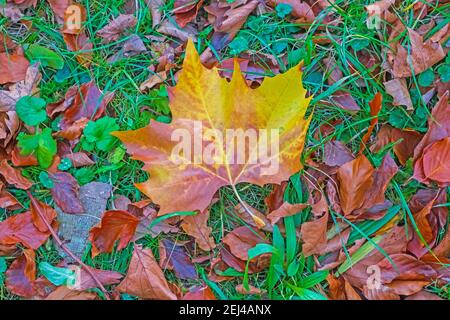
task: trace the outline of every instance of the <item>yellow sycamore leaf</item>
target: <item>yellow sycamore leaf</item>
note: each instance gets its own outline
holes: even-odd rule
[[[134,158],[145,163],[144,169],[151,175],[148,181],[135,186],[160,206],[160,215],[180,211],[203,211],[209,206],[215,193],[220,187],[229,185],[235,188],[236,184],[244,182],[256,184],[261,186],[268,183],[279,184],[301,169],[300,155],[303,149],[306,135],[311,118],[304,119],[311,98],[306,98],[306,91],[302,85],[301,64],[284,73],[271,78],[266,78],[258,88],[252,89],[246,83],[237,63],[235,63],[233,76],[231,81],[221,78],[216,68],[208,69],[202,65],[193,43],[189,40],[182,71],[176,86],[170,89],[170,106],[173,119],[170,125],[153,121],[146,127],[138,130],[112,133],[126,145],[128,151]]]

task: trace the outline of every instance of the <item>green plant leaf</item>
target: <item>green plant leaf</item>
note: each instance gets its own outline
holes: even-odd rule
[[[307,289],[319,284],[326,279],[330,271],[326,270],[322,270],[314,273],[300,280],[298,284],[301,287]]]
[[[291,5],[284,3],[278,3],[276,6],[276,12],[278,17],[282,19],[283,19],[292,12],[293,9]]]
[[[43,122],[47,119],[47,114],[45,109],[46,105],[45,100],[35,97],[29,96],[25,96],[17,101],[16,106],[16,110],[17,114],[22,121],[26,124],[30,126],[35,126]]]
[[[57,146],[56,142],[53,138],[51,129],[45,128],[43,131],[34,135],[29,135],[24,133],[20,133],[18,137],[18,145],[20,149],[21,154],[27,156],[33,154],[35,155],[38,161],[39,165],[43,168],[47,169],[52,164],[53,158],[57,151]]]
[[[32,44],[27,47],[25,53],[27,57],[30,61],[36,61],[40,62],[43,67],[47,66],[57,70],[63,69],[64,65],[64,60],[60,55],[53,51],[40,45]]]
[[[432,69],[428,69],[420,74],[418,78],[419,85],[424,87],[428,87],[432,85],[434,81],[435,77],[434,73]]]
[[[41,171],[39,175],[39,180],[45,188],[51,189],[54,187],[54,183],[53,180],[51,180],[47,172],[45,171]]]
[[[114,137],[110,133],[119,129],[115,119],[108,117],[104,117],[96,121],[89,121],[84,131],[84,142],[82,145],[84,150],[91,151],[91,146],[95,145],[98,150],[105,151],[110,151],[114,147],[114,143],[118,140]]]
[[[39,269],[40,273],[46,277],[51,283],[57,286],[66,285],[74,285],[76,280],[76,275],[75,271],[67,268],[61,268],[53,266],[47,262],[41,262],[39,265]]]
[[[231,54],[236,55],[248,49],[248,46],[249,44],[247,39],[241,36],[237,36],[229,45],[230,50],[231,48]]]
[[[328,300],[326,297],[320,294],[308,289],[302,288],[297,287],[290,284],[287,284],[297,295],[300,300]]]
[[[441,78],[442,82],[446,82],[445,83],[450,81],[450,64],[444,64],[438,68],[438,72]]]

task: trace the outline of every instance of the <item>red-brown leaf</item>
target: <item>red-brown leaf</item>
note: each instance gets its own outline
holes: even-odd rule
[[[15,83],[24,80],[26,75],[27,70],[29,66],[29,61],[22,55],[14,54],[0,53],[0,84],[11,83]]]
[[[301,232],[303,244],[302,247],[304,256],[307,257],[313,254],[321,254],[325,250],[327,243],[327,231],[328,213],[322,217],[314,221],[303,223],[301,227]]]
[[[341,207],[345,215],[351,214],[353,210],[361,208],[364,203],[367,190],[372,186],[374,169],[368,159],[364,155],[360,155],[359,157],[352,161],[345,164],[338,169],[337,176],[339,183],[339,194],[341,202]]]
[[[133,237],[135,233],[137,226],[139,223],[139,219],[126,211],[112,210],[104,213],[101,222],[95,227],[90,230],[90,239],[92,243],[92,257],[94,257],[101,253],[112,252],[115,242],[120,241],[116,250],[121,250],[125,248]]]
[[[23,176],[20,170],[14,168],[9,165],[7,160],[5,159],[0,162],[0,174],[4,177],[8,184],[14,185],[17,188],[26,190],[30,188],[33,184],[27,179]]]
[[[212,228],[207,225],[209,217],[209,210],[204,211],[193,216],[185,216],[181,225],[182,229],[189,235],[193,237],[200,248],[205,251],[209,251],[216,247],[214,240],[211,235]]]
[[[15,245],[20,243],[26,247],[33,249],[38,249],[48,238],[50,234],[49,232],[42,232],[37,229],[33,222],[32,214],[30,212],[27,212],[15,215],[14,215],[1,222],[0,223],[0,245]]]
[[[143,299],[162,300],[176,300],[177,298],[175,294],[170,289],[164,275],[153,255],[151,249],[144,249],[140,246],[136,246],[134,250],[128,272],[126,277],[116,289],[120,292],[122,292],[137,296]]]
[[[79,197],[78,193],[79,189],[79,185],[76,179],[70,174],[66,172],[56,172],[58,173],[51,174],[50,177],[54,184],[54,186],[51,190],[52,195],[55,202],[60,209],[66,213],[76,214],[85,212]]]
[[[28,192],[28,196],[30,199],[30,209],[33,222],[36,227],[39,231],[44,233],[49,231],[47,225],[48,223],[50,226],[57,217],[57,212],[50,206],[37,200],[32,196],[30,192]],[[45,219],[47,223],[46,223],[41,219]]]
[[[243,226],[235,229],[224,237],[222,241],[228,246],[232,254],[238,258],[247,262],[248,258],[248,250],[256,246],[257,244],[266,242],[262,235],[254,231],[247,227]]]
[[[23,255],[18,258],[14,261],[6,272],[6,280],[5,282],[6,286],[10,292],[16,295],[27,298],[32,297],[34,293],[33,283],[36,279],[36,275],[35,254],[33,250],[27,249],[23,251]]]

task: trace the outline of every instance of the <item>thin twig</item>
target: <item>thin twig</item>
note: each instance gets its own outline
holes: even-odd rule
[[[110,300],[109,294],[99,279],[95,275],[92,271],[90,267],[83,263],[76,255],[72,253],[70,249],[65,245],[51,225],[47,220],[42,214],[41,210],[36,210],[36,212],[44,223],[56,242],[61,248],[64,251],[78,264],[86,271],[103,293],[106,299]],[[37,208],[36,199],[33,198],[29,192],[30,199]]]

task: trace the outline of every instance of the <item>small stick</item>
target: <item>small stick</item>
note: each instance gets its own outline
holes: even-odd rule
[[[61,248],[64,251],[77,263],[87,272],[101,290],[105,296],[106,300],[110,300],[109,294],[100,281],[95,275],[92,271],[90,267],[85,264],[74,254],[71,251],[63,242],[59,237],[56,232],[51,225],[45,218],[40,211],[41,210],[36,210],[36,212],[44,223],[56,242]],[[33,198],[29,192],[28,194],[30,199],[37,208],[37,206],[35,203],[36,199]]]

